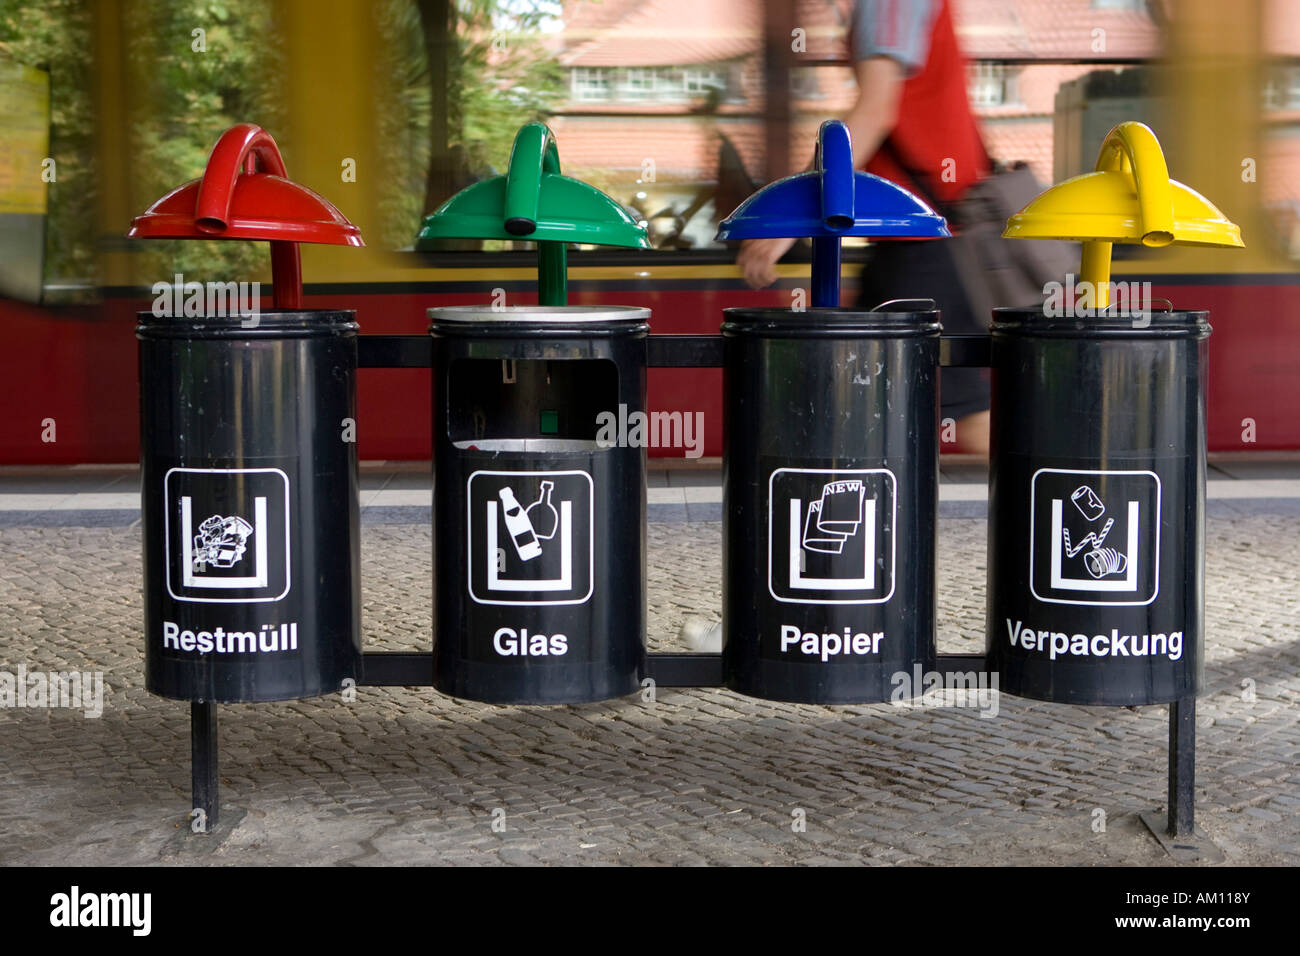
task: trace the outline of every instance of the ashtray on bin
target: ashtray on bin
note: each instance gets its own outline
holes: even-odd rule
[[[992,330],[992,405],[986,642],[990,669],[1000,672],[1000,689],[1019,696],[1072,704],[1135,705],[1170,702],[1196,694],[1203,670],[1206,429],[1205,384],[1209,327],[1206,311],[1157,310],[1126,292],[1122,305],[1111,301],[1110,264],[1111,243],[1241,245],[1239,230],[1202,196],[1170,178],[1158,141],[1147,127],[1130,121],[1113,128],[1103,144],[1096,171],[1052,187],[1009,221],[1005,236],[1084,241],[1079,287],[1089,299],[1026,309],[995,309]]]
[[[303,310],[298,241],[362,246],[359,231],[323,198],[287,179],[282,158],[269,133],[244,123],[220,137],[202,177],[162,197],[131,224],[130,238],[271,239],[276,308],[264,311],[177,317],[140,313],[137,330],[140,366],[142,502],[145,571],[146,685],[152,694],[194,701],[270,701],[314,696],[339,690],[345,679],[359,679],[361,662],[358,479],[355,442],[344,440],[343,422],[356,418],[357,325],[352,311]]]
[[[416,248],[437,238],[530,238],[539,244],[539,306],[434,308],[429,311],[434,348],[433,396],[434,502],[434,686],[459,698],[514,704],[578,703],[625,695],[638,689],[645,657],[645,446],[607,443],[599,428],[602,414],[645,414],[647,309],[612,306],[566,306],[565,242],[645,247],[645,232],[612,198],[560,174],[554,137],[542,124],[529,124],[516,137],[508,174],[464,189],[427,219]]]
[[[841,237],[932,239],[949,235],[943,218],[909,192],[879,177],[853,171],[847,127],[834,120],[820,127],[818,170],[773,183],[745,201],[720,227],[719,239],[813,236],[813,306],[807,310],[727,308],[724,323],[724,397],[727,424],[724,451],[723,668],[727,687],[756,697],[815,703],[862,703],[889,700],[898,693],[897,674],[935,666],[935,528],[938,481],[938,384],[940,317],[933,300],[905,300],[866,310],[838,309]]]

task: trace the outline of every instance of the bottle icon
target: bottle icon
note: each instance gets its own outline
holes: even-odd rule
[[[544,540],[549,540],[553,538],[558,528],[559,518],[557,511],[551,500],[555,482],[544,480],[540,484],[539,498],[529,506],[525,513],[533,529],[537,539]]]
[[[516,498],[512,489],[508,487],[502,487],[497,494],[502,504],[504,521],[520,560],[527,561],[542,555],[542,550],[529,518]]]

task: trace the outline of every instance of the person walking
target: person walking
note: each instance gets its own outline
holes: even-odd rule
[[[858,89],[857,101],[843,119],[851,134],[854,165],[906,187],[940,208],[957,203],[971,186],[990,173],[991,164],[968,101],[966,63],[958,45],[949,0],[856,0],[848,34]],[[863,275],[859,307],[866,309],[894,298],[934,298],[939,306],[945,332],[983,332],[989,317],[975,315],[947,241],[925,242],[884,242],[873,245]],[[958,450],[988,455],[990,384],[986,369],[942,368],[940,383],[941,418],[954,420]],[[795,242],[792,238],[745,240],[736,259],[747,283],[755,289],[771,285],[778,277],[775,265]]]

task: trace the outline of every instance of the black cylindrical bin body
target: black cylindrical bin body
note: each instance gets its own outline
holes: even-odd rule
[[[361,673],[357,456],[355,443],[357,328],[351,311],[268,311],[254,317],[159,318],[142,312],[138,326],[141,399],[141,446],[147,689],[168,698],[225,702],[285,700],[331,693]]]
[[[1153,312],[1147,317],[1047,318],[1041,310],[998,309],[992,329],[993,397],[989,505],[987,654],[990,668],[1000,672],[1000,689],[1019,696],[1072,704],[1133,705],[1167,702],[1197,693],[1203,664],[1205,419],[1204,387],[1209,326],[1205,312]]]
[[[937,499],[939,313],[910,303],[895,311],[728,309],[722,329],[725,343],[724,393],[727,419],[724,465],[723,665],[727,686],[753,697],[815,703],[875,702],[920,694],[919,678],[935,665],[935,526]]]
[[[498,309],[467,307],[429,310],[434,347],[433,408],[434,489],[433,508],[434,686],[451,696],[494,703],[553,704],[603,700],[638,690],[645,653],[645,368],[649,311],[632,307],[538,307]]]

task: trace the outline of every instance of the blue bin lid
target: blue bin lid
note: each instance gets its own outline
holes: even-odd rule
[[[842,121],[834,120],[823,123],[819,132],[818,170],[787,177],[766,186],[747,199],[720,225],[716,239],[725,240],[788,237],[842,238],[850,236],[908,239],[944,238],[950,236],[945,219],[913,193],[882,177],[853,170],[849,131]]]

